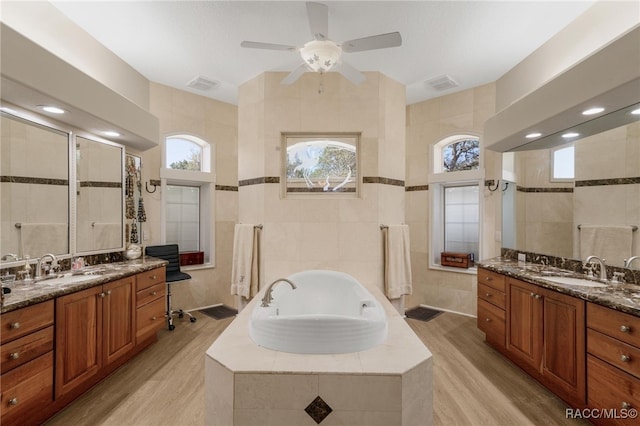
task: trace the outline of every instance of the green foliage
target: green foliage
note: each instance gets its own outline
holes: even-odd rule
[[[194,149],[190,149],[190,154],[188,159],[181,160],[170,164],[170,168],[173,169],[185,170],[194,171],[201,171],[201,167],[200,152]]]

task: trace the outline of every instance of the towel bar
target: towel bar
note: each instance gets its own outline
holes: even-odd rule
[[[632,232],[636,232],[638,230],[638,226],[633,225],[632,227],[631,225],[632,231]],[[580,230],[582,226],[580,223],[578,226],[577,224],[577,229]]]

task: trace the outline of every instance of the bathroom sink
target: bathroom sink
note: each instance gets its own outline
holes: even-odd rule
[[[554,282],[559,284],[563,284],[576,286],[589,287],[607,287],[607,284],[603,284],[603,283],[591,280],[584,279],[571,277],[551,277],[545,276],[544,279],[548,281]]]
[[[66,276],[38,281],[37,284],[52,286],[63,285],[74,284],[95,279],[97,276],[85,275],[72,275],[70,276]]]

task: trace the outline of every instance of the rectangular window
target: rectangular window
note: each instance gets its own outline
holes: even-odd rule
[[[551,150],[551,181],[571,181],[575,178],[574,167],[574,155],[575,151],[573,145],[556,148]]]
[[[166,240],[167,244],[178,244],[181,252],[194,251],[200,251],[200,187],[196,186],[167,185],[166,204]]]
[[[443,186],[444,251],[452,252],[473,253],[475,259],[479,259],[479,189],[478,185],[466,185],[462,186]]]

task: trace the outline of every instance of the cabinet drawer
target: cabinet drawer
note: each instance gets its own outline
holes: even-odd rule
[[[40,410],[45,407],[53,401],[53,352],[49,352],[1,376],[2,387],[0,399],[3,425],[15,422],[25,424],[19,420],[29,412]]]
[[[157,331],[165,325],[165,319],[166,307],[164,298],[160,298],[137,309],[136,312],[136,329],[137,327],[136,337],[138,338]]]
[[[156,285],[156,284],[165,282],[166,272],[165,266],[148,271],[143,272],[136,275],[136,281],[137,291]]]
[[[598,331],[604,334],[615,338],[621,341],[640,348],[640,317],[637,317],[599,305],[592,303],[587,303],[587,327]]]
[[[477,324],[478,328],[486,334],[487,341],[500,344],[501,346],[505,346],[505,311],[483,300],[478,300]]]
[[[48,301],[6,313],[0,316],[1,328],[0,334],[2,344],[15,339],[26,335],[36,330],[52,325],[54,321],[54,299]]]
[[[632,408],[636,409],[640,408],[640,380],[590,355],[587,355],[587,385],[588,405],[590,408],[609,409],[615,409],[619,411],[624,408]],[[637,419],[628,419],[625,421],[616,421],[615,424],[637,424]]]
[[[166,283],[162,282],[147,288],[137,291],[136,296],[136,307],[138,308],[156,299],[165,297],[165,291]]]
[[[0,352],[1,353],[0,362],[1,373],[3,374],[44,354],[53,350],[53,325],[46,328],[30,334],[2,345]]]
[[[502,309],[505,309],[506,303],[506,296],[504,292],[499,291],[492,287],[486,285],[482,283],[478,283],[478,298],[486,301]]]
[[[637,377],[640,377],[640,349],[624,343],[593,330],[587,329],[587,352]]]
[[[506,277],[503,275],[482,268],[478,268],[477,277],[478,283],[482,283],[504,293],[506,288]]]

